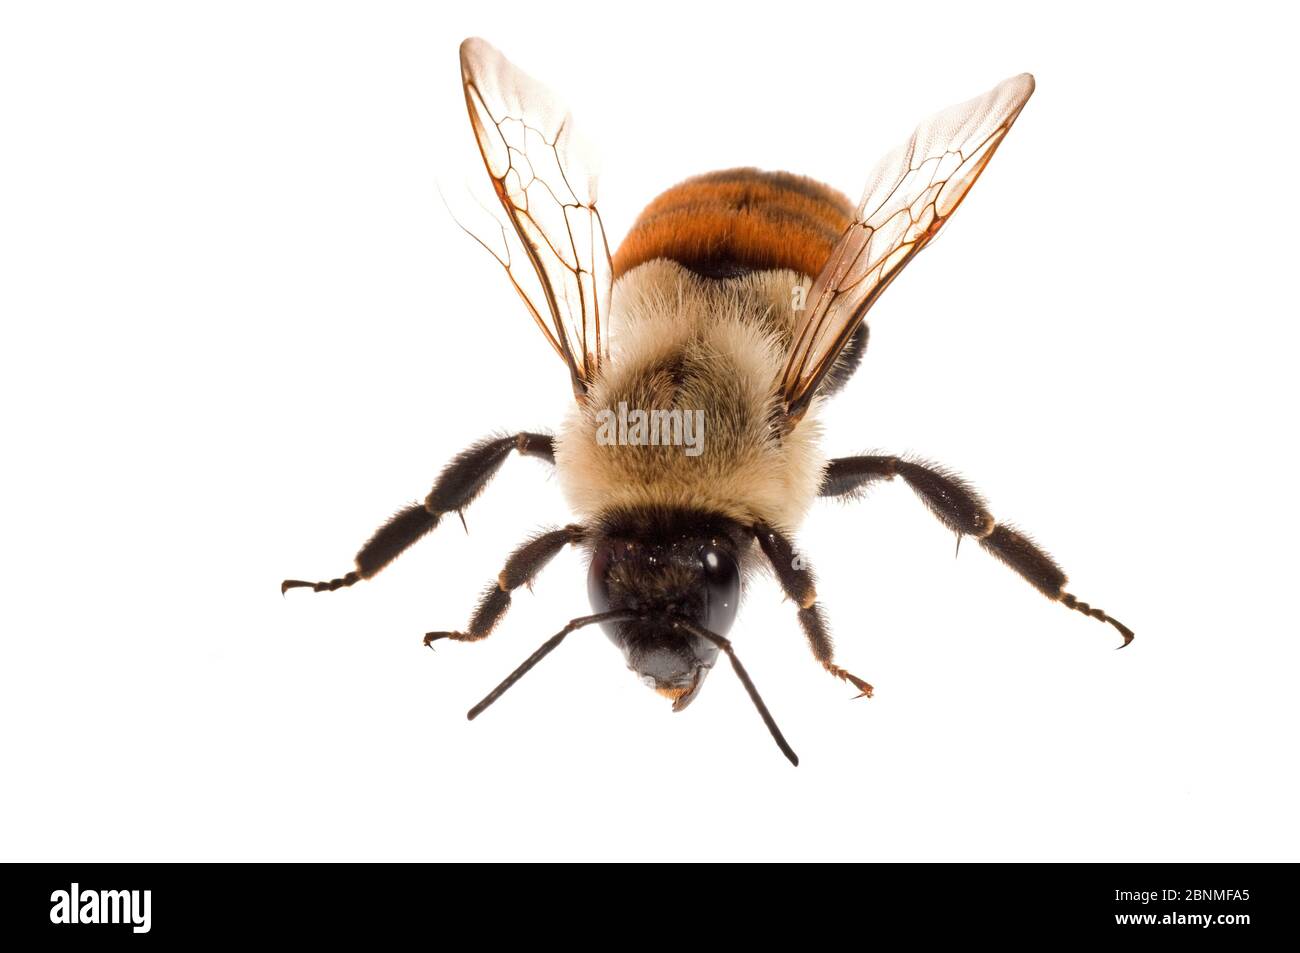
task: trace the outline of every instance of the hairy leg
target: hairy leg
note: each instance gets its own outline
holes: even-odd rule
[[[411,505],[401,510],[375,532],[356,555],[354,570],[338,578],[317,582],[286,579],[281,586],[282,594],[293,588],[310,588],[317,592],[336,590],[374,576],[413,544],[433,530],[446,513],[455,512],[459,515],[486,487],[508,455],[514,451],[554,463],[552,437],[543,434],[519,433],[511,436],[488,438],[460,453],[444,468],[424,503]]]
[[[513,591],[521,586],[530,586],[534,578],[555,555],[567,545],[580,542],[586,535],[585,529],[576,523],[560,529],[544,532],[528,540],[511,554],[496,581],[487,587],[465,631],[442,631],[427,633],[424,640],[426,647],[441,639],[470,642],[486,638],[494,629],[511,604]]]
[[[1050,599],[1114,627],[1122,635],[1125,647],[1135,638],[1132,631],[1102,610],[1082,601],[1066,590],[1067,576],[1051,557],[1024,534],[995,520],[979,493],[960,476],[932,464],[881,455],[840,458],[830,461],[821,490],[821,496],[854,496],[863,488],[874,482],[901,477],[918,496],[936,518],[960,537],[967,535],[974,536],[979,544]]]
[[[816,602],[815,579],[805,557],[797,553],[788,539],[771,527],[759,523],[753,529],[761,547],[766,555],[786,596],[799,606],[798,617],[814,656],[827,672],[851,684],[859,690],[859,697],[869,697],[874,693],[871,685],[835,664],[833,642],[822,614]]]

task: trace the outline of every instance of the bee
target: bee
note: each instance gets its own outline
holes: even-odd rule
[[[443,469],[427,498],[398,512],[357,552],[354,570],[327,582],[285,581],[281,587],[333,591],[371,578],[450,515],[462,515],[512,453],[552,463],[576,522],[534,535],[511,554],[463,630],[429,632],[423,641],[478,642],[496,630],[519,587],[528,585],[565,546],[581,547],[589,555],[588,592],[593,612],[571,620],[467,713],[473,720],[577,629],[599,624],[623,653],[628,667],[680,712],[698,696],[708,671],[725,655],[776,743],[792,764],[799,764],[728,639],[746,580],[766,566],[792,603],[816,663],[867,697],[873,686],[838,665],[809,563],[792,536],[818,497],[855,498],[873,483],[900,478],[959,540],[967,535],[1049,599],[1115,627],[1128,645],[1134,634],[1116,619],[1066,591],[1066,575],[1051,557],[1025,534],[995,519],[977,490],[950,470],[905,455],[827,457],[821,448],[818,408],[844,385],[861,363],[868,342],[867,312],[886,288],[949,220],[1004,140],[1034,90],[1034,77],[1023,73],[929,119],[875,167],[857,206],[835,189],[803,176],[741,167],[690,178],[648,204],[613,255],[597,208],[595,178],[574,137],[571,119],[552,94],[483,40],[471,37],[460,46],[463,92],[473,133],[495,196],[499,243],[466,229],[498,259],[534,322],[567,369],[575,401],[558,434],[523,432],[485,439],[459,454]]]

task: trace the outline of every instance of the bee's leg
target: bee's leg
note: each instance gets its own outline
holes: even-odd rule
[[[859,690],[859,697],[871,697],[873,690],[870,684],[836,665],[833,656],[833,643],[824,619],[816,601],[815,581],[806,557],[796,552],[788,539],[769,526],[758,524],[752,527],[761,547],[768,558],[786,595],[799,606],[798,617],[814,656],[829,673],[851,684]]]
[[[485,591],[465,631],[428,632],[423,640],[426,646],[440,639],[471,642],[486,638],[493,630],[511,604],[511,592],[521,586],[531,586],[533,579],[564,546],[582,541],[587,531],[580,525],[572,524],[561,529],[545,532],[531,538],[512,553],[496,580]]]
[[[514,451],[554,463],[552,436],[532,433],[519,433],[512,436],[485,439],[457,455],[442,471],[424,503],[411,505],[398,512],[372,536],[355,556],[355,569],[342,577],[320,582],[284,580],[281,593],[293,588],[308,587],[318,592],[336,590],[374,576],[413,544],[436,527],[443,515],[452,511],[458,514],[481,493],[509,454]]]
[[[1025,535],[1008,526],[997,523],[977,491],[961,477],[935,465],[889,456],[862,456],[841,458],[830,461],[821,489],[821,496],[853,496],[863,487],[871,482],[900,476],[922,500],[936,518],[961,538],[966,535],[975,536],[982,547],[1008,566],[1050,599],[1111,625],[1119,631],[1126,646],[1133,640],[1133,632],[1102,610],[1081,601],[1066,590],[1067,576],[1049,555]]]

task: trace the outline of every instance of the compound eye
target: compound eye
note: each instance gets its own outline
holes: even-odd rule
[[[588,578],[588,586],[589,600],[594,612],[601,613],[610,610],[610,601],[608,575],[613,554],[611,546],[607,543],[599,546],[593,555]]]
[[[741,588],[740,574],[736,561],[728,552],[710,545],[702,549],[700,557],[703,569],[706,596],[705,627],[716,634],[725,636],[734,622],[738,606]]]

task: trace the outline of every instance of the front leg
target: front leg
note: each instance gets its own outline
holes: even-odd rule
[[[974,535],[982,546],[1050,599],[1115,627],[1121,633],[1125,647],[1134,639],[1134,632],[1100,609],[1089,605],[1065,590],[1067,576],[1049,555],[1025,535],[994,520],[981,496],[962,478],[937,466],[892,456],[859,456],[830,460],[820,492],[822,496],[856,496],[862,488],[873,482],[901,476],[937,519],[959,536]]]
[[[435,528],[443,515],[449,512],[460,514],[486,487],[508,455],[513,451],[554,463],[553,440],[548,434],[519,433],[514,435],[483,440],[459,454],[444,468],[424,503],[411,505],[398,512],[372,536],[355,556],[355,569],[342,577],[320,582],[286,580],[281,584],[282,594],[293,588],[310,588],[316,591],[333,591],[373,577],[408,548]]]
[[[565,545],[580,543],[586,536],[586,530],[580,525],[572,524],[561,529],[545,532],[530,539],[512,553],[496,580],[485,591],[465,631],[442,631],[426,633],[423,643],[427,646],[440,639],[470,642],[481,640],[490,634],[510,606],[512,599],[511,593],[520,586],[531,586],[533,579]]]
[[[799,606],[798,617],[814,656],[830,674],[854,685],[861,692],[857,697],[871,697],[874,692],[871,685],[835,664],[833,642],[816,601],[815,583],[811,568],[804,557],[796,552],[788,539],[774,529],[763,524],[755,524],[753,531],[769,561],[787,597]]]

